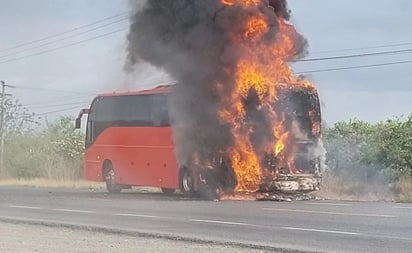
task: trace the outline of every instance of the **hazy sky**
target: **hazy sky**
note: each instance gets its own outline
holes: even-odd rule
[[[86,106],[97,92],[125,89],[142,88],[164,81],[168,81],[167,75],[159,74],[154,68],[143,67],[133,76],[126,77],[122,71],[124,54],[126,30],[70,47],[35,56],[30,55],[75,43],[128,27],[127,19],[123,20],[121,16],[50,39],[13,49],[8,48],[81,26],[108,17],[128,11],[126,0],[0,0],[0,79],[12,85],[45,90],[17,89],[8,89],[25,105],[31,110],[52,118],[67,114],[76,115],[80,108]],[[309,41],[309,58],[314,58],[406,49],[412,49],[412,0],[289,0],[293,15],[292,21]],[[356,117],[363,120],[376,121],[385,119],[395,116],[406,115],[412,112],[412,64],[405,64],[371,68],[326,72],[310,73],[310,78],[319,88],[323,105],[324,118],[329,123]],[[404,54],[312,62],[305,62],[293,64],[297,73],[314,70],[412,60],[412,54]],[[394,44],[411,43],[403,46],[345,51],[323,52],[331,50],[350,49]],[[96,29],[77,36],[73,35],[92,29]],[[46,45],[41,44],[61,39],[60,41]],[[54,89],[67,91],[63,92],[49,91]],[[14,60],[21,57],[27,57],[20,60]]]

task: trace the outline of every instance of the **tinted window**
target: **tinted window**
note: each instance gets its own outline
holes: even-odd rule
[[[168,105],[167,95],[161,94],[157,94],[155,95],[137,95],[125,96],[103,97],[98,97],[93,103],[90,110],[87,133],[87,145],[90,145],[102,131],[109,127],[118,126],[116,127],[129,126],[169,126]]]
[[[133,122],[139,125],[142,124],[149,124],[150,120],[151,98],[150,96],[120,96],[118,97],[103,97],[99,98],[95,101],[94,108],[92,108],[94,116],[95,116],[94,120],[98,122]]]

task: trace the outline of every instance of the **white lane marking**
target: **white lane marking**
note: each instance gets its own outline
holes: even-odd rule
[[[288,227],[282,227],[282,229],[291,230],[302,231],[311,232],[328,233],[336,234],[353,235],[361,235],[361,233],[354,232],[340,231],[331,230],[317,229],[306,228]]]
[[[412,207],[408,206],[395,206],[391,208],[398,209],[412,209]]]
[[[305,213],[324,214],[334,215],[353,216],[373,217],[390,218],[395,218],[397,217],[393,215],[381,214],[376,214],[356,213],[352,213],[334,212],[320,211],[308,210],[288,209],[265,208],[262,208],[263,210],[272,211],[291,212]]]
[[[196,222],[211,223],[218,224],[231,225],[248,226],[252,226],[252,224],[236,222],[222,221],[214,220],[210,220],[194,219],[189,219],[189,221],[194,222]]]
[[[314,203],[304,203],[307,205],[315,205],[330,206],[350,206],[350,204],[334,203],[318,203],[312,202]]]
[[[369,234],[364,234],[364,236],[379,238],[388,239],[392,239],[401,240],[412,241],[412,238],[404,237],[393,236],[381,235],[371,234],[367,235]]]
[[[139,214],[123,213],[114,213],[111,215],[116,216],[121,216],[134,217],[149,218],[161,218],[160,216],[146,215]]]
[[[81,213],[94,213],[93,211],[85,210],[68,209],[53,209],[53,211],[66,212]]]
[[[43,208],[35,206],[30,206],[14,205],[10,205],[7,207],[14,208],[29,209],[34,209],[38,210]]]

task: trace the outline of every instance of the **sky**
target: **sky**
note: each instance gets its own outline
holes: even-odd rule
[[[128,7],[128,0],[0,0],[0,80],[20,88],[6,89],[31,111],[49,119],[54,119],[62,115],[76,115],[81,108],[86,107],[97,93],[117,90],[140,89],[171,81],[167,75],[145,64],[141,64],[136,73],[127,75],[123,71],[128,23],[127,17]],[[397,50],[412,49],[412,34],[409,29],[412,25],[412,0],[377,0],[373,1],[361,0],[288,0],[292,13],[292,22],[309,42],[309,53],[307,58],[317,58]],[[315,71],[306,75],[315,84],[320,92],[324,120],[329,124],[353,118],[374,122],[400,116],[409,115],[412,111],[412,64],[407,64],[336,71],[316,72],[326,69],[412,60],[412,53],[403,54],[311,62],[300,62],[292,64],[296,73]],[[63,32],[68,30],[74,31],[45,40],[12,49],[19,45]],[[109,17],[113,18],[79,29],[77,28]],[[399,44],[403,46],[371,48],[377,46]]]

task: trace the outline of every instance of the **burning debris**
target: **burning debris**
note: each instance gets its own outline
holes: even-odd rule
[[[232,192],[283,191],[312,191],[317,189],[320,182],[320,169],[323,151],[320,135],[320,111],[317,90],[311,82],[294,75],[288,63],[305,55],[307,42],[288,21],[290,16],[286,0],[211,0],[205,1],[183,0],[147,0],[142,8],[137,9],[137,2],[131,2],[134,13],[130,19],[131,24],[128,36],[128,57],[126,66],[130,69],[140,60],[146,61],[166,71],[177,81],[171,104],[171,115],[176,147],[176,153],[179,164],[199,173],[201,182],[207,182],[209,188],[224,194]]]

